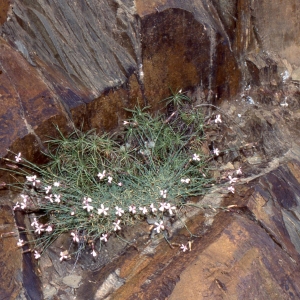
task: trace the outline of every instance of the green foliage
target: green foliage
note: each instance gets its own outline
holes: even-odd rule
[[[177,92],[173,92],[171,88],[170,88],[172,95],[173,96],[168,97],[162,101],[166,101],[166,105],[170,105],[171,104],[173,105],[175,109],[177,109],[183,106],[185,102],[189,103],[191,101],[189,97],[188,97],[180,90]]]
[[[48,141],[50,151],[48,165],[39,167],[23,159],[20,164],[32,171],[38,177],[33,179],[32,174],[22,170],[18,173],[27,176],[27,181],[21,185],[23,197],[27,198],[25,211],[38,210],[42,213],[33,230],[40,234],[36,240],[35,249],[41,253],[60,233],[72,231],[74,239],[79,245],[89,240],[95,241],[100,238],[103,243],[105,236],[117,233],[124,226],[149,217],[156,220],[156,233],[164,230],[162,221],[164,216],[172,217],[188,197],[201,195],[206,192],[206,187],[210,180],[208,174],[207,158],[202,156],[200,151],[195,145],[201,145],[201,140],[205,138],[203,130],[203,118],[200,111],[190,109],[179,112],[174,112],[172,116],[152,115],[145,109],[137,107],[131,111],[132,116],[129,120],[124,121],[124,125],[117,135],[104,134],[99,136],[95,131],[83,132],[77,130],[67,137],[62,134],[57,127],[59,138]],[[180,107],[186,96],[177,93],[172,99],[175,106]],[[20,205],[16,204],[15,209],[19,209]],[[199,159],[193,159],[196,153]],[[133,212],[135,206],[136,213]]]

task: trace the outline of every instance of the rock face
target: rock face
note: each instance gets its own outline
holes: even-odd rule
[[[154,0],[54,1],[0,0],[0,157],[9,157],[8,150],[19,152],[31,161],[42,162],[41,150],[46,150],[44,141],[57,134],[53,124],[57,125],[65,134],[80,126],[84,129],[110,130],[116,128],[127,115],[123,107],[130,108],[137,104],[150,105],[154,111],[163,108],[162,99],[170,95],[170,91],[188,90],[197,104],[208,103],[221,105],[238,126],[231,126],[212,140],[221,146],[238,147],[245,143],[255,144],[256,148],[242,148],[243,163],[246,167],[245,181],[230,198],[223,190],[211,203],[223,206],[234,205],[238,206],[214,215],[212,211],[195,215],[187,223],[192,232],[202,238],[191,238],[193,248],[187,253],[181,253],[178,248],[172,249],[163,241],[151,241],[147,247],[140,241],[112,262],[106,264],[99,272],[83,274],[84,282],[76,292],[79,298],[102,299],[110,294],[111,299],[243,299],[296,299],[300,297],[299,276],[299,210],[300,172],[297,139],[300,127],[299,100],[300,63],[298,59],[300,52],[299,1],[295,0],[225,0]],[[13,252],[14,247],[6,238],[1,251],[2,279],[13,273],[12,281],[6,281],[1,285],[0,296],[12,299],[26,297],[20,282],[27,270],[20,275],[22,258],[19,252]],[[179,229],[171,242],[177,244],[186,243],[190,237],[184,229]],[[271,161],[285,155],[286,159],[280,166],[270,167],[270,172],[262,171]],[[63,297],[59,286],[47,286],[49,297]],[[4,224],[12,224],[7,206],[3,206],[0,216]],[[223,157],[223,163],[240,160],[240,154],[234,152]],[[66,276],[61,266],[57,265],[58,274]],[[3,197],[0,201],[5,205],[11,201]],[[14,230],[5,225],[4,232]],[[6,175],[1,172],[2,180],[7,181]],[[38,287],[32,293],[41,294]],[[237,105],[230,104],[237,99]]]
[[[35,153],[42,145],[46,135],[53,134],[50,124],[56,123],[65,131],[70,131],[74,125],[105,130],[115,128],[125,115],[123,108],[135,104],[138,97],[140,104],[150,103],[154,110],[161,108],[160,100],[169,95],[169,87],[174,91],[200,86],[199,100],[213,103],[235,95],[247,85],[269,85],[272,81],[276,86],[282,83],[281,73],[286,71],[296,80],[299,72],[296,57],[299,35],[297,30],[299,2],[290,0],[284,4],[284,9],[275,1],[195,1],[128,1],[107,0],[103,2],[94,1],[50,1],[39,0],[35,2],[16,0],[0,2],[1,16],[0,64],[1,72],[0,98],[5,105],[1,109],[1,140],[0,155],[5,156],[8,148],[18,151],[28,152],[28,158],[36,157]],[[276,19],[282,20],[279,26]]]

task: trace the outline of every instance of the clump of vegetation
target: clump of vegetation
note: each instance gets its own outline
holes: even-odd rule
[[[36,259],[61,233],[70,232],[73,243],[78,244],[78,250],[83,249],[89,240],[92,250],[92,255],[97,256],[96,242],[105,243],[110,236],[118,234],[124,226],[132,224],[139,220],[154,219],[154,232],[158,234],[165,231],[164,217],[174,217],[188,197],[203,195],[207,190],[207,186],[213,181],[209,178],[208,159],[201,152],[201,144],[205,138],[203,117],[199,109],[192,109],[190,104],[185,105],[187,98],[180,92],[167,99],[168,103],[173,100],[175,110],[170,115],[157,114],[151,115],[146,108],[137,107],[130,111],[132,115],[123,125],[118,134],[108,134],[98,135],[95,131],[83,132],[76,130],[70,136],[65,136],[58,130],[60,137],[49,141],[49,164],[42,166],[37,166],[22,158],[20,152],[15,158],[20,167],[15,173],[26,176],[26,182],[18,185],[21,190],[20,201],[13,208],[29,212],[39,210],[39,215],[32,219],[32,230],[36,236],[33,247]],[[61,260],[68,258],[72,254],[65,250],[61,255]],[[19,240],[18,246],[22,246],[23,241]]]

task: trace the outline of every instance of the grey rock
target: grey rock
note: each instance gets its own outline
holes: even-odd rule
[[[80,283],[82,279],[82,277],[77,275],[69,275],[63,278],[63,283],[68,286],[72,288],[78,288]]]

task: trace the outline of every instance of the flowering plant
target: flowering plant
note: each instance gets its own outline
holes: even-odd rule
[[[144,109],[138,107],[131,111],[132,117],[123,124],[118,136],[105,134],[99,135],[92,131],[84,133],[77,130],[67,137],[62,134],[58,128],[59,138],[48,141],[50,151],[47,155],[50,161],[44,166],[38,166],[28,162],[19,152],[14,159],[20,168],[16,172],[25,176],[25,183],[20,184],[22,202],[17,202],[14,209],[23,210],[29,213],[33,210],[41,212],[39,216],[35,216],[31,223],[32,231],[36,236],[33,247],[36,259],[61,233],[70,232],[70,242],[78,246],[81,251],[88,241],[92,241],[92,255],[97,256],[96,243],[106,243],[110,235],[116,235],[124,226],[150,217],[155,219],[155,232],[159,234],[165,230],[164,217],[174,217],[189,196],[198,196],[205,193],[210,182],[206,157],[200,151],[201,140],[205,139],[203,128],[203,118],[197,109],[195,113],[189,111],[184,114],[177,112],[171,116],[158,115],[153,116]],[[72,253],[61,251],[60,260],[68,259]]]

